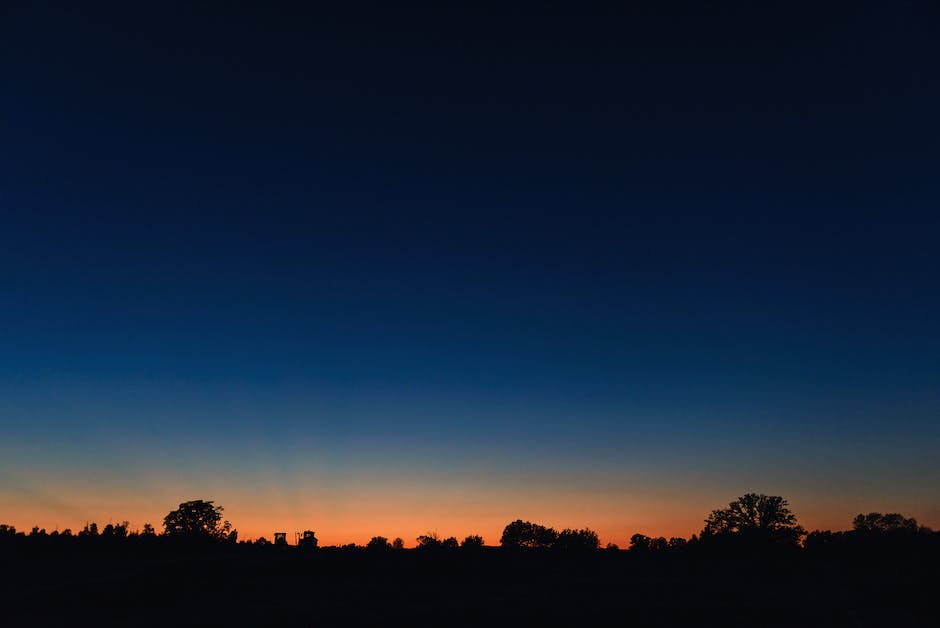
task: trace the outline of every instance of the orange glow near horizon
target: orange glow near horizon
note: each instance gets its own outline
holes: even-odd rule
[[[899,512],[933,528],[940,527],[940,510],[932,496],[914,487],[899,492],[894,485],[844,484],[836,477],[827,484],[818,476],[751,477],[745,483],[730,474],[692,472],[678,466],[583,469],[580,473],[546,465],[519,466],[469,464],[437,472],[388,463],[325,467],[316,457],[286,459],[279,467],[247,457],[229,458],[226,465],[186,463],[171,467],[142,455],[117,459],[108,468],[72,466],[67,474],[51,469],[28,473],[9,468],[0,487],[0,521],[26,531],[33,527],[80,530],[88,521],[100,525],[128,520],[133,531],[149,522],[160,532],[164,516],[184,501],[208,498],[224,508],[224,515],[242,539],[271,538],[274,531],[284,531],[293,542],[295,532],[314,530],[321,545],[364,544],[375,535],[403,539],[406,546],[414,546],[416,537],[431,531],[444,538],[480,534],[488,545],[497,545],[504,526],[517,518],[560,529],[586,527],[597,531],[603,544],[628,545],[631,534],[686,537],[700,532],[708,513],[748,491],[785,496],[805,529],[848,529],[855,514],[871,512]]]
[[[239,533],[241,541],[263,537],[272,540],[274,531],[285,531],[293,544],[295,531],[314,530],[321,545],[364,544],[373,536],[402,537],[407,548],[415,545],[416,536],[434,531],[442,538],[453,536],[461,540],[472,533],[482,535],[487,545],[497,545],[504,525],[519,518],[560,529],[589,527],[599,533],[602,544],[613,543],[626,548],[632,534],[687,537],[699,532],[710,509],[722,507],[732,498],[716,499],[706,495],[691,495],[683,499],[648,498],[616,499],[612,496],[561,491],[554,495],[521,496],[508,492],[464,491],[432,495],[358,490],[346,495],[322,495],[293,500],[274,494],[215,492],[215,503],[224,507],[224,516]],[[163,516],[182,501],[201,497],[170,498],[166,489],[157,495],[115,496],[108,498],[100,493],[74,493],[64,500],[32,499],[27,495],[2,499],[2,523],[13,524],[19,531],[29,531],[34,525],[49,531],[69,528],[75,533],[88,522],[96,522],[100,528],[109,523],[130,522],[130,530],[138,530],[147,522],[161,532]],[[791,499],[791,505],[805,529],[849,529],[853,517],[860,512],[890,509],[848,503],[816,504]],[[926,525],[936,526],[936,513],[896,508]]]

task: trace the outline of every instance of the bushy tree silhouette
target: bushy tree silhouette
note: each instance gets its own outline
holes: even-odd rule
[[[128,535],[128,530],[129,522],[125,521],[117,525],[115,525],[110,523],[106,525],[101,534],[102,537],[111,541],[117,541],[125,539]]]
[[[687,541],[684,539],[673,537],[667,540],[665,537],[650,537],[639,533],[631,536],[629,549],[634,552],[641,554],[651,552],[662,552],[683,546]]]
[[[650,544],[652,539],[648,536],[640,533],[636,533],[631,536],[630,541],[629,550],[634,552],[641,553],[646,552],[650,550]]]
[[[436,549],[441,547],[441,541],[436,532],[429,532],[416,538],[417,544],[417,549]]]
[[[599,535],[594,531],[587,528],[578,530],[570,529],[565,529],[559,533],[553,545],[554,548],[562,551],[573,552],[580,552],[596,550],[600,547]]]
[[[895,533],[902,532],[913,533],[918,531],[918,525],[916,520],[912,518],[906,518],[900,514],[896,513],[883,514],[874,512],[866,515],[862,514],[857,515],[853,521],[853,530],[860,533]]]
[[[468,535],[460,544],[461,548],[468,549],[477,549],[482,548],[484,544],[484,540],[482,536],[476,535]]]
[[[708,517],[701,536],[703,540],[719,537],[728,539],[735,538],[742,541],[757,542],[767,542],[785,545],[796,545],[806,532],[798,523],[786,500],[778,496],[748,493],[731,502],[727,508],[714,510]]]
[[[196,500],[181,503],[177,509],[168,513],[164,519],[165,535],[172,537],[199,539],[215,539],[219,540],[229,538],[231,527],[228,521],[223,521],[222,514],[223,510],[222,506],[214,506],[212,501]]]
[[[553,546],[559,534],[552,528],[519,519],[512,522],[505,527],[500,540],[500,545],[505,548],[548,548]]]

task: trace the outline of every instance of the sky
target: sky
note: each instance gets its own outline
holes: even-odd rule
[[[845,529],[858,512],[899,512],[940,528],[940,214],[937,9],[925,3],[707,5],[670,3],[429,6],[356,3],[341,13],[310,5],[207,3],[4,5],[0,13],[0,519],[19,528],[78,529],[87,521],[155,523],[185,499],[214,499],[243,538],[314,529],[323,544],[366,542],[371,536],[480,535],[495,545],[504,524],[519,518],[557,527],[591,527],[606,541],[626,545],[631,533],[685,537],[701,530],[706,515],[747,491],[783,495],[807,529]]]

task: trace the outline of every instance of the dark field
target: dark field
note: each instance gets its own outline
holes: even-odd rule
[[[669,555],[640,555],[636,552],[603,550],[572,556],[549,551],[509,551],[498,549],[439,551],[401,550],[377,553],[359,549],[324,548],[303,553],[296,548],[224,546],[191,549],[156,542],[149,546],[110,548],[74,547],[55,552],[37,548],[7,548],[2,555],[2,626],[82,625],[161,626],[238,625],[443,625],[806,626],[935,626],[938,565],[936,546],[793,552],[719,554],[700,551]]]

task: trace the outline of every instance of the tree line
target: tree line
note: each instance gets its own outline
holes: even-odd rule
[[[940,534],[898,513],[869,513],[856,516],[849,531],[814,531],[807,534],[783,497],[749,493],[708,514],[702,531],[688,539],[680,537],[651,537],[637,533],[630,536],[628,550],[639,556],[689,551],[693,548],[746,549],[803,549],[818,553],[847,551],[860,546],[940,545]],[[18,532],[12,525],[0,524],[0,545],[39,543],[49,544],[70,543],[115,547],[123,545],[167,542],[287,547],[286,534],[276,534],[273,543],[262,537],[254,541],[239,541],[237,532],[223,516],[224,509],[211,501],[195,500],[182,503],[165,516],[161,535],[148,523],[140,530],[130,531],[128,522],[110,523],[100,529],[95,523],[88,523],[75,534],[69,529],[51,532],[35,527],[28,533]],[[518,518],[506,525],[498,543],[505,551],[548,550],[566,553],[582,553],[602,550],[598,533],[588,528],[558,530]],[[430,532],[415,538],[417,551],[481,550],[485,546],[483,537],[471,534],[460,541],[455,537],[440,538],[436,533]],[[375,536],[365,545],[347,544],[339,548],[377,553],[405,550],[404,539]],[[297,544],[299,550],[317,550],[319,543],[314,532],[309,530],[300,535]],[[609,542],[603,549],[614,552],[621,548]]]

